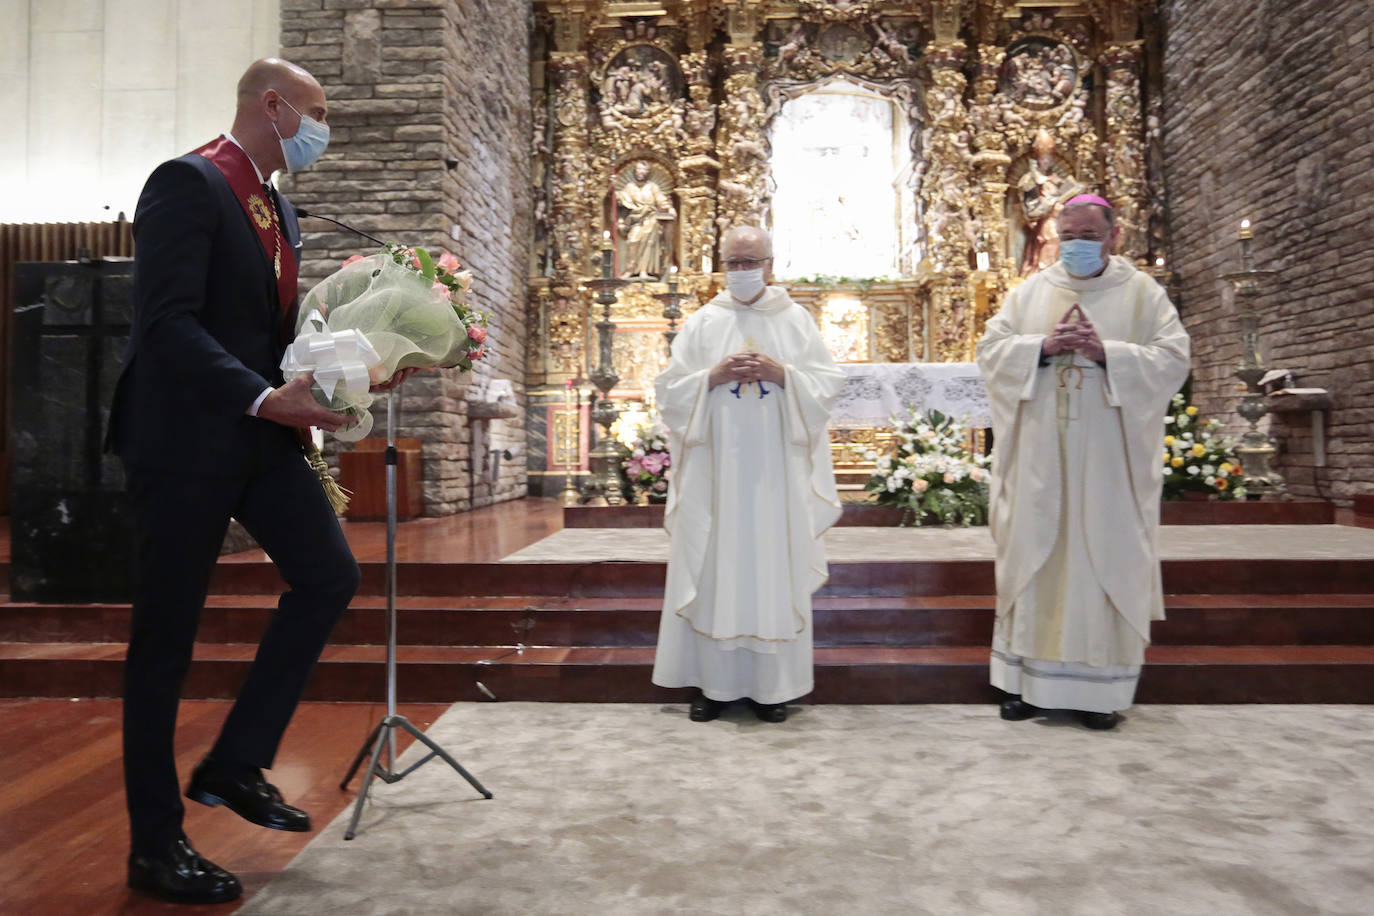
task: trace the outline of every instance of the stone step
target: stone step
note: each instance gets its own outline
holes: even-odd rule
[[[402,645],[535,646],[653,646],[657,640],[661,602],[647,598],[457,597],[403,597],[397,602],[398,640]],[[1167,619],[1153,626],[1154,642],[1163,645],[1374,645],[1374,594],[1338,595],[1181,595],[1166,598]],[[986,646],[991,638],[994,602],[992,596],[936,596],[932,597],[821,597],[814,601],[817,646]],[[127,638],[131,611],[127,605],[51,605],[0,603],[0,642],[120,642]],[[259,639],[276,604],[273,595],[212,596],[202,617],[198,638],[203,643],[248,643]],[[335,629],[330,642],[342,645],[379,645],[386,640],[385,602],[374,595],[358,598]]]
[[[398,695],[401,702],[451,702],[489,699],[488,692],[500,700],[603,702],[685,702],[691,691],[661,689],[650,682],[653,648],[579,648],[405,647],[398,652]],[[1155,646],[1149,649],[1137,701],[1144,703],[1374,703],[1374,646]],[[850,647],[816,649],[816,688],[807,702],[856,703],[992,702],[997,697],[987,683],[987,648]],[[124,646],[119,643],[0,643],[0,695],[30,697],[119,696]],[[385,695],[384,649],[378,646],[331,646],[325,651],[306,691],[307,700],[382,701]],[[189,698],[229,698],[237,692],[257,647],[251,644],[199,645],[182,695]]]

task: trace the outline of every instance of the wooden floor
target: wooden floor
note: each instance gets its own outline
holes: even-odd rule
[[[237,904],[189,907],[157,902],[129,891],[125,885],[128,844],[121,766],[119,700],[0,699],[0,915],[55,916],[235,911]],[[346,792],[338,785],[360,746],[386,710],[381,703],[302,703],[288,730],[273,770],[267,774],[288,801],[308,811],[319,830],[356,799],[357,777]],[[562,506],[554,500],[522,500],[445,518],[416,519],[398,526],[397,555],[408,562],[493,562],[562,528]],[[187,801],[186,832],[199,852],[239,876],[246,899],[279,872],[315,835],[262,829],[221,808],[212,809]],[[178,765],[183,781],[212,744],[230,704],[226,701],[190,700],[182,702],[177,735]],[[345,533],[360,563],[385,561],[385,524],[344,522]],[[447,708],[446,704],[402,704],[397,710],[424,730]],[[8,561],[10,535],[7,518],[0,518],[0,559]],[[265,558],[259,550],[226,557],[230,562],[259,563]],[[402,733],[397,746],[403,750],[411,741]]]
[[[238,905],[183,907],[145,898],[125,887],[128,848],[120,749],[120,702],[116,700],[0,700],[0,883],[0,913],[51,916],[193,912],[232,912]],[[357,751],[385,711],[383,704],[314,703],[301,706],[286,735],[269,779],[281,789],[286,799],[310,812],[316,829],[322,829],[355,799],[358,779],[343,791],[338,785]],[[245,822],[222,807],[212,809],[187,801],[186,832],[199,852],[239,876],[246,897],[259,890],[315,836],[263,829]],[[178,767],[184,778],[212,744],[230,704],[223,701],[183,701],[177,736]],[[398,711],[423,730],[448,707],[441,704],[399,706]],[[364,830],[355,842],[367,842]]]

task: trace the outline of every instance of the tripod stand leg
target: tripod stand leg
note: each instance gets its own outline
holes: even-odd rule
[[[346,789],[362,761],[368,754],[383,726],[380,721],[362,744],[340,785],[340,789]]]
[[[345,832],[344,839],[349,840],[354,838],[356,831],[377,766],[378,761],[387,736],[386,723],[384,719],[375,732],[376,736],[369,762],[368,768],[364,775],[359,793],[349,825]]]
[[[488,790],[460,764],[434,741],[418,729],[403,716],[389,716],[383,723],[389,727],[399,727],[404,729],[408,732],[418,741],[428,747],[434,756],[438,756],[452,767],[456,771],[475,789],[487,799],[493,798],[492,793]]]

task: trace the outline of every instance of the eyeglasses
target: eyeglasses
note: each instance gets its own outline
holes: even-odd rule
[[[763,258],[735,258],[725,259],[722,263],[726,270],[745,270],[752,269],[772,260],[771,256]]]

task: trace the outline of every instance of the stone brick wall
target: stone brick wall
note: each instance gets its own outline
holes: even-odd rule
[[[524,459],[499,461],[499,475],[491,475],[493,452],[524,445],[523,418],[468,423],[467,399],[494,378],[511,379],[523,405],[524,320],[533,206],[527,149],[531,126],[529,82],[529,2],[508,0],[281,0],[282,56],[309,69],[322,82],[329,102],[330,148],[314,167],[282,182],[292,199],[307,209],[341,219],[377,237],[453,252],[474,274],[473,305],[490,316],[488,355],[469,376],[450,370],[420,373],[406,383],[399,401],[397,436],[422,439],[426,515],[444,515],[525,495]],[[302,288],[320,280],[351,254],[372,251],[374,244],[342,230],[307,232]],[[385,412],[379,401],[375,436],[385,434]]]
[[[1347,506],[1354,494],[1374,492],[1374,233],[1369,230],[1374,183],[1374,5],[1364,0],[1267,0],[1248,5],[1224,0],[1161,0],[1165,34],[1164,79],[1166,174],[1171,204],[1172,263],[1178,275],[1182,316],[1193,338],[1195,393],[1202,409],[1242,429],[1234,413],[1236,381],[1231,375],[1241,355],[1230,286],[1214,279],[1241,266],[1236,233],[1242,218],[1254,221],[1256,266],[1279,270],[1262,300],[1261,346],[1267,366],[1297,369],[1298,385],[1330,389],[1336,401],[1327,421],[1328,466],[1315,468],[1308,414],[1274,415],[1270,430],[1282,448],[1276,463],[1295,495],[1327,497]]]

